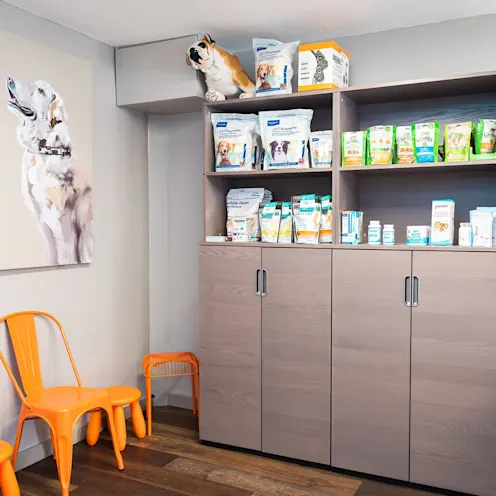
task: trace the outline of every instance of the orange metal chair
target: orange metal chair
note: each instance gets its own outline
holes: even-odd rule
[[[0,441],[0,493],[4,496],[20,496],[20,492],[16,477],[10,460],[10,457],[12,453],[12,447],[6,441]]]
[[[125,449],[127,440],[126,421],[123,407],[129,404],[131,408],[131,415],[133,427],[137,438],[143,438],[146,434],[146,428],[140,404],[141,391],[137,388],[125,386],[115,386],[106,388],[109,394],[114,416],[114,424],[116,429],[119,448],[121,452]],[[101,409],[91,413],[90,421],[88,427],[86,440],[89,446],[94,446],[97,442],[99,438],[101,426]]]
[[[143,370],[146,380],[146,401],[147,427],[148,435],[151,436],[152,432],[152,378],[187,376],[191,376],[193,410],[194,414],[200,414],[200,399],[199,376],[199,361],[193,352],[167,352],[165,353],[156,353],[145,356],[143,363]]]
[[[16,461],[25,420],[39,419],[46,421],[50,428],[59,477],[61,483],[63,496],[68,496],[72,469],[73,447],[73,428],[78,418],[86,412],[97,409],[101,409],[107,412],[109,419],[109,427],[119,470],[125,469],[120,451],[119,451],[109,395],[105,389],[92,389],[82,387],[81,382],[63,327],[57,319],[48,313],[37,311],[28,311],[11,314],[0,319],[0,323],[6,321],[12,342],[25,395],[24,395],[1,351],[0,358],[22,402],[16,439],[13,452],[12,463],[15,468]],[[50,319],[58,326],[77,381],[78,386],[65,386],[45,389],[42,382],[35,323],[35,315]]]

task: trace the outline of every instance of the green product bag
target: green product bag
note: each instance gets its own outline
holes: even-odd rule
[[[429,163],[438,162],[438,155],[440,127],[439,122],[433,123],[421,123],[412,125],[412,135],[414,147],[414,155],[415,163]]]
[[[367,165],[385,165],[393,163],[393,153],[395,148],[396,126],[392,125],[380,125],[371,127],[367,132]]]
[[[366,164],[367,145],[366,132],[364,131],[358,131],[356,132],[343,132],[341,141],[342,151],[342,167],[348,167],[360,166]]]
[[[490,154],[495,152],[496,132],[496,120],[491,120],[481,119],[479,122],[474,124],[474,146],[476,154]]]
[[[472,122],[463,122],[465,123],[447,124],[445,127],[445,141],[444,146],[445,162],[468,161],[470,154],[470,143],[472,128]]]

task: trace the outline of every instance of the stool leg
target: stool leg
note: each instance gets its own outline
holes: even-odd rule
[[[196,404],[195,383],[195,372],[193,364],[190,364],[191,379],[192,395],[192,400],[193,412],[196,416]]]
[[[131,404],[131,414],[134,431],[136,435],[139,439],[145,437],[146,433],[146,428],[142,410],[139,401],[136,401]]]
[[[199,424],[200,418],[200,405],[201,401],[200,396],[200,376],[198,366],[196,368],[196,387],[197,391],[196,398],[197,404],[198,422]]]
[[[5,496],[20,496],[20,492],[16,477],[9,458],[0,464],[0,487],[1,493]]]
[[[88,427],[86,439],[88,446],[93,446],[98,442],[101,426],[101,420],[102,416],[101,409],[97,411],[91,412]]]
[[[152,436],[152,392],[151,377],[147,376],[146,379],[146,411],[148,431],[148,436]]]
[[[119,450],[122,451],[125,449],[127,440],[126,427],[124,411],[123,406],[113,407],[114,420]]]

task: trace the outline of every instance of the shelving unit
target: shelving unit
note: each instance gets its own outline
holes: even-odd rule
[[[244,187],[265,187],[273,192],[275,201],[288,201],[292,195],[306,193],[333,194],[335,248],[340,245],[340,210],[360,210],[364,212],[364,228],[372,218],[380,220],[382,224],[395,224],[397,244],[405,244],[406,225],[429,225],[432,199],[451,198],[456,201],[455,224],[469,220],[469,211],[478,206],[496,206],[496,160],[424,164],[341,167],[341,134],[345,131],[364,130],[373,125],[380,124],[407,125],[418,122],[441,122],[441,134],[444,124],[484,118],[496,118],[496,72],[457,76],[445,79],[434,79],[355,87],[338,90],[298,93],[204,104],[205,144],[204,183],[205,213],[205,236],[225,233],[226,210],[225,197],[229,188]],[[265,110],[280,110],[309,107],[315,111],[311,130],[333,129],[334,150],[332,167],[328,169],[296,169],[267,171],[215,172],[211,114],[218,112],[256,113]]]

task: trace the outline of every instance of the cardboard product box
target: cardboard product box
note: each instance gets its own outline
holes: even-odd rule
[[[299,45],[298,91],[307,91],[348,87],[349,85],[349,55],[343,48],[333,41],[324,41],[315,43]]]
[[[436,246],[449,246],[453,245],[454,231],[454,223],[455,201],[447,199],[449,200],[436,200],[432,202],[431,242],[431,245]]]

